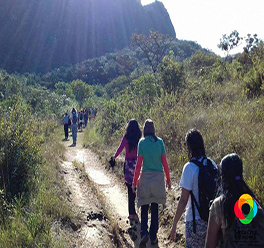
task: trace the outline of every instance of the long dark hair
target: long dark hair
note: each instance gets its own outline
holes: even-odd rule
[[[158,139],[155,133],[155,127],[153,121],[151,119],[147,119],[144,124],[143,133],[144,137],[150,136],[154,139],[155,143]]]
[[[205,152],[204,143],[201,133],[197,130],[195,129],[191,129],[186,133],[185,140],[187,146],[188,154],[188,155],[190,158],[195,157],[195,158],[199,158],[203,156],[206,156]]]
[[[220,164],[221,185],[220,185],[223,196],[223,208],[224,216],[227,221],[228,227],[230,227],[235,217],[234,208],[235,203],[239,199],[242,194],[250,194],[252,198],[256,200],[261,207],[261,205],[252,191],[245,182],[243,178],[243,164],[241,158],[237,154],[233,153],[225,156],[222,160]]]
[[[127,125],[125,134],[125,138],[127,139],[129,147],[129,150],[130,152],[136,148],[140,139],[142,135],[142,133],[139,126],[138,122],[134,119],[131,119]]]

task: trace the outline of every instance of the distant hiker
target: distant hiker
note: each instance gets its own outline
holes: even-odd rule
[[[91,120],[91,107],[88,111],[89,123]]]
[[[72,119],[68,118],[68,127],[71,132],[71,120]]]
[[[142,134],[138,123],[135,119],[131,119],[127,125],[125,133],[119,146],[113,158],[115,160],[123,150],[125,148],[126,153],[125,154],[124,171],[125,181],[128,191],[128,208],[129,214],[128,218],[131,220],[135,220],[138,219],[135,208],[135,194],[132,190],[132,185],[137,157],[137,146]]]
[[[94,120],[95,118],[95,111],[92,107],[90,111],[91,113],[91,119]]]
[[[68,127],[69,117],[67,113],[65,113],[64,120],[64,126],[65,140],[68,140]]]
[[[85,107],[84,114],[84,127],[88,126],[87,125],[88,119],[88,111]]]
[[[78,120],[78,115],[75,108],[73,108],[72,111],[70,118],[71,118],[72,135],[73,141],[73,145],[76,145],[77,138],[77,134]]]
[[[78,131],[80,128],[80,110],[78,113]]]
[[[221,177],[220,196],[215,199],[210,209],[209,221],[206,239],[206,247],[209,248],[222,247],[226,248],[233,247],[264,247],[264,213],[263,209],[253,193],[243,179],[243,166],[242,161],[236,153],[225,155],[220,164]],[[235,212],[241,216],[241,220],[236,216]]]
[[[181,217],[187,204],[185,216],[185,242],[186,247],[192,247],[199,248],[204,247],[207,228],[207,223],[209,212],[209,201],[214,199],[217,183],[217,166],[214,161],[206,157],[203,138],[199,131],[194,129],[192,129],[187,132],[185,139],[185,143],[190,161],[184,165],[182,174],[179,186],[181,187],[181,195],[175,215],[170,235],[171,240],[175,240],[176,234],[177,224]],[[201,199],[202,195],[206,196],[206,199]],[[207,182],[211,189],[207,187]],[[208,197],[209,193],[213,196]]]
[[[82,132],[82,130],[84,122],[84,118],[83,111],[82,109],[80,112],[79,125]]]
[[[166,200],[166,193],[164,175],[164,171],[166,176],[168,189],[170,189],[171,185],[169,169],[166,157],[165,147],[162,139],[156,136],[154,124],[152,120],[149,119],[145,121],[143,132],[144,137],[139,141],[138,148],[138,155],[132,189],[135,191],[137,186],[137,202],[139,207],[141,207],[141,238],[140,247],[145,247],[149,239],[153,245],[158,243],[157,234],[159,226],[158,208],[158,204],[165,204]],[[149,205],[151,209],[151,224],[148,232],[148,217]],[[141,171],[142,163],[143,163],[142,173]],[[140,178],[138,182],[139,175]]]

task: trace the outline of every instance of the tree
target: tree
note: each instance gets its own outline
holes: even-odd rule
[[[244,50],[247,54],[248,53],[255,47],[256,48],[259,42],[259,39],[257,38],[257,34],[255,34],[254,33],[253,38],[251,34],[247,34],[247,37],[245,39],[246,43],[246,47],[245,45]]]
[[[166,53],[173,39],[167,35],[164,35],[159,33],[155,31],[150,31],[150,32],[149,36],[144,35],[140,34],[134,34],[132,37],[132,45],[140,48],[147,58],[148,62],[151,67],[153,72],[155,73],[157,71],[158,67]]]
[[[84,83],[84,82],[80,80],[76,80],[71,83],[72,91],[75,96],[76,99],[80,105],[81,107],[83,103],[84,103],[85,99],[93,95],[93,91],[92,86]]]
[[[174,56],[173,51],[171,51],[169,56],[165,56],[163,59],[161,66],[162,86],[165,91],[169,93],[175,93],[176,91],[184,81],[184,73],[183,66],[181,63],[174,61]]]
[[[234,30],[230,35],[224,34],[220,40],[220,44],[217,45],[220,49],[226,52],[226,57],[228,57],[230,51],[234,48],[241,44],[241,42],[243,39],[243,37],[240,37],[238,31]]]

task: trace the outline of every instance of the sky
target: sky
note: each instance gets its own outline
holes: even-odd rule
[[[264,39],[264,0],[255,0],[251,1],[241,0],[220,0],[222,1],[214,0],[159,0],[163,3],[169,14],[175,29],[177,38],[179,39],[195,41],[203,47],[208,49],[224,57],[224,53],[217,47],[223,34],[230,34],[232,31],[237,30],[240,36],[245,37],[248,33],[252,34],[257,34],[259,38]],[[156,0],[142,0],[142,5],[146,5]],[[233,51],[233,53],[242,51],[243,47],[243,43],[239,48]]]

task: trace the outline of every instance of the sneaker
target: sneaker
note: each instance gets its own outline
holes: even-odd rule
[[[158,242],[158,238],[156,238],[156,239],[152,241],[151,239],[151,245],[156,245]]]
[[[146,248],[146,245],[149,239],[149,238],[146,234],[141,240],[140,245],[139,243],[139,248]]]

